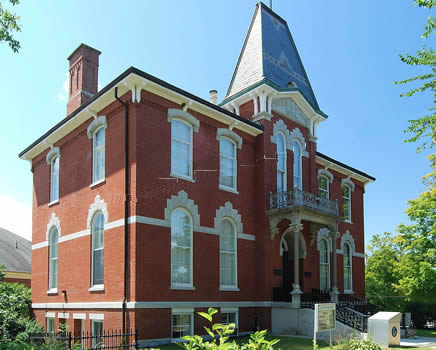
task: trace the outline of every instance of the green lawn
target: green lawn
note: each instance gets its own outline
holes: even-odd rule
[[[436,338],[436,330],[420,329],[416,329],[416,335],[418,336],[427,337],[431,337]]]

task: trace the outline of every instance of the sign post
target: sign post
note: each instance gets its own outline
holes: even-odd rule
[[[315,350],[316,338],[316,333],[322,331],[330,331],[330,346],[332,346],[332,332],[335,328],[336,324],[336,303],[324,303],[322,304],[315,304],[314,327],[314,350]]]

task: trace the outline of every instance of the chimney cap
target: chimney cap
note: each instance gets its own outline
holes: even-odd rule
[[[73,55],[82,48],[86,48],[90,50],[95,52],[98,55],[102,54],[101,53],[100,51],[91,47],[90,46],[83,43],[81,43],[67,58],[67,60],[70,60]]]
[[[209,93],[212,94],[214,94],[212,93],[216,94],[219,92],[217,90],[213,89],[212,91],[211,89]]]

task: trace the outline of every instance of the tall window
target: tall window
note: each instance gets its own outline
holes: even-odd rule
[[[320,240],[320,290],[324,291],[329,289],[330,280],[329,273],[330,268],[329,267],[329,253],[328,244],[327,240],[324,238]]]
[[[95,131],[93,135],[93,182],[96,182],[105,178],[105,128],[102,126]]]
[[[103,321],[101,320],[91,320],[91,330],[93,338],[92,339],[92,347],[97,349],[104,348],[102,334],[103,336]]]
[[[173,119],[171,123],[171,174],[192,178],[192,126],[180,120]]]
[[[171,285],[188,286],[192,286],[192,239],[193,233],[192,220],[189,214],[184,209],[175,209],[171,216]]]
[[[189,313],[183,313],[181,314],[172,314],[172,338],[180,338],[184,336],[191,335],[193,334],[193,315]]]
[[[92,241],[92,262],[91,275],[92,286],[104,285],[104,216],[102,212],[97,212],[94,216],[92,223],[91,229]]]
[[[294,175],[293,176],[294,181],[293,185],[299,189],[302,190],[302,175],[301,154],[301,148],[300,144],[296,141],[294,141],[293,144],[294,161],[293,168]]]
[[[236,165],[236,144],[232,141],[224,137],[220,137],[220,173],[219,180],[220,186],[236,190],[236,178],[237,174]]]
[[[223,311],[223,309],[222,308],[220,317],[221,319],[221,324],[226,325],[234,324],[235,330],[234,334],[238,335],[238,312],[231,312]]]
[[[343,185],[342,190],[342,202],[343,212],[343,216],[346,221],[351,221],[351,190],[349,186],[347,185]]]
[[[345,243],[344,246],[344,291],[352,291],[352,259],[351,248],[349,244],[350,243]]]
[[[287,169],[286,164],[287,159],[286,150],[286,144],[284,135],[282,133],[278,133],[277,136],[277,193],[284,192],[287,190],[286,176]]]
[[[52,228],[49,235],[49,257],[50,261],[49,262],[49,290],[58,288],[57,287],[58,265],[58,231],[56,228]]]
[[[46,318],[46,332],[49,333],[54,333],[55,331],[55,322],[54,318],[50,317],[48,318]]]
[[[50,203],[59,199],[59,160],[60,160],[59,156],[55,157],[51,160],[51,166],[50,197]]]
[[[318,179],[318,185],[319,189],[318,193],[319,197],[328,199],[329,197],[329,180],[324,176],[320,176]]]
[[[227,219],[222,219],[220,226],[220,283],[221,287],[237,287],[237,263],[236,258],[237,246],[236,248],[237,241],[235,225],[231,220]]]

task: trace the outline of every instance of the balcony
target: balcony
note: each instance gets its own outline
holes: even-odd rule
[[[317,196],[311,193],[305,192],[299,189],[295,189],[289,191],[277,193],[270,193],[270,210],[275,209],[291,207],[300,207],[314,209],[319,211],[325,214],[329,214],[333,216],[339,216],[338,205],[337,200],[331,200]]]

